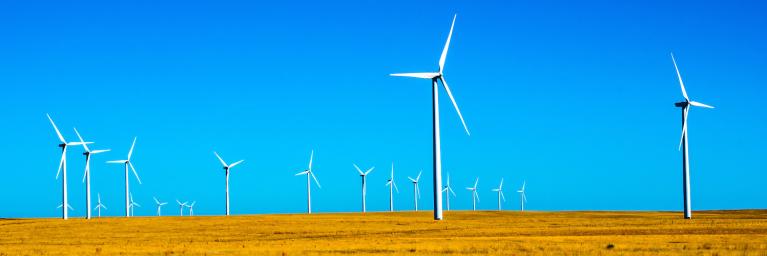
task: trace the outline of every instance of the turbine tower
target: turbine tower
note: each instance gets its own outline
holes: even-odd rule
[[[243,162],[245,160],[240,160],[234,163],[230,164],[228,164],[214,151],[215,156],[216,156],[223,166],[224,171],[225,169],[226,183],[226,204],[225,202],[226,210],[226,216],[230,216],[230,210],[229,189],[229,179],[230,169],[235,166]]]
[[[161,207],[167,204],[167,202],[161,202],[155,197],[153,197],[154,201],[156,202],[157,210],[157,216],[161,216]]]
[[[684,219],[690,219],[692,214],[691,206],[690,185],[689,168],[688,147],[687,120],[689,112],[689,107],[692,106],[708,108],[713,108],[715,107],[698,102],[690,100],[687,94],[677,65],[673,53],[671,53],[672,60],[679,80],[684,101],[675,103],[675,106],[681,108],[682,112],[682,133],[680,143],[680,147],[682,151],[683,187]]]
[[[299,173],[295,174],[295,176],[306,175],[307,177],[307,213],[311,214],[311,179],[314,179],[315,183],[317,184],[318,188],[321,188],[320,184],[317,179],[312,170],[313,150],[311,152],[309,164],[308,169]]]
[[[502,190],[503,180],[503,178],[502,178],[498,188],[494,189],[492,189],[493,192],[497,192],[498,194],[498,211],[501,211],[502,209],[501,200],[506,201],[505,197]]]
[[[131,158],[132,154],[136,141],[136,137],[135,136],[132,145],[128,153],[126,160],[117,160],[107,161],[107,163],[120,164],[124,164],[125,191],[125,212],[126,218],[130,216],[130,201],[129,194],[130,196],[129,183],[129,172],[128,170],[129,166],[140,185],[141,181],[134,167],[131,162]]]
[[[414,187],[414,207],[415,211],[418,211],[418,200],[420,197],[420,191],[418,185],[422,172],[420,170],[418,176],[414,179],[408,176],[408,179],[413,183]]]
[[[390,179],[387,181],[386,185],[389,186],[390,192],[389,208],[390,212],[393,212],[394,210],[393,195],[393,190],[397,189],[396,190],[398,194],[399,192],[399,191],[394,180],[394,165],[392,161],[392,166]]]
[[[475,183],[473,187],[468,187],[465,189],[472,191],[472,199],[473,211],[476,211],[476,204],[479,200],[478,194],[477,191],[478,179],[477,177]]]
[[[366,178],[369,173],[372,172],[375,167],[370,168],[364,172],[355,164],[353,164],[353,165],[358,172],[362,180],[362,212],[365,213],[366,211]]]
[[[521,194],[520,195],[521,211],[524,211],[524,205],[527,200],[526,199],[526,194],[525,190],[526,180],[525,182],[524,180],[523,185],[520,190],[516,191]]]
[[[100,199],[100,195],[101,194],[97,193],[97,204],[95,208],[96,209],[98,214],[97,216],[100,218],[101,214],[100,215],[101,208],[106,209],[107,209],[107,207],[101,203]]]
[[[86,209],[91,209],[90,178],[90,159],[91,155],[96,154],[102,153],[110,151],[110,149],[102,150],[95,150],[91,151],[76,128],[73,129],[81,142],[85,152],[83,154],[85,157],[86,162],[85,163],[85,171],[84,175],[83,180],[86,184]],[[91,211],[87,211],[86,215],[86,219],[91,219]]]
[[[446,208],[449,212],[450,208],[450,194],[451,194],[455,197],[456,195],[451,186],[450,185],[450,175],[448,172],[447,182],[445,187],[443,188],[442,193],[443,191],[446,195],[445,194],[446,202]]]
[[[58,146],[62,149],[62,153],[56,176],[57,180],[61,172],[62,176],[62,205],[68,205],[67,186],[67,180],[66,157],[67,147],[70,146],[82,145],[84,142],[67,142],[64,138],[55,124],[51,118],[50,115],[46,114],[55,131],[60,142]],[[68,207],[62,207],[62,218],[67,221],[68,218]],[[90,145],[90,142],[86,143]]]
[[[183,216],[183,209],[186,205],[187,207],[187,202],[181,203],[177,198],[176,200],[179,206],[180,210],[180,216]]]
[[[136,206],[141,207],[141,205],[137,203],[133,200],[132,193],[130,195],[130,205],[129,203],[130,209],[130,216],[134,216],[134,209]]]
[[[467,134],[471,135],[449,87],[444,78],[443,71],[444,66],[451,38],[456,16],[454,16],[450,31],[439,61],[438,72],[416,73],[407,73],[391,74],[391,76],[414,77],[412,78],[430,79],[432,83],[433,122],[433,177],[434,211],[434,220],[443,220],[442,207],[442,195],[441,191],[442,187],[441,172],[441,158],[440,137],[439,114],[438,85],[438,79],[442,84],[454,107],[460,119]]]

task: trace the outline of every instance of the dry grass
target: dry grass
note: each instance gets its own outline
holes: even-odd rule
[[[685,254],[706,255],[767,255],[767,211],[748,211],[717,211],[695,212],[693,220],[680,219],[681,213],[653,212],[447,212],[445,221],[438,222],[432,221],[430,212],[371,213],[367,214],[266,215],[219,217],[169,217],[105,218],[88,221],[80,219],[65,221],[57,219],[0,219],[0,255],[93,254],[142,254],[163,255],[180,254],[213,255],[305,255],[328,254],[397,254],[440,255],[450,254],[537,255],[665,255]]]

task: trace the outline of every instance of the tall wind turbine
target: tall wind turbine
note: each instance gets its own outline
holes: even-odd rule
[[[502,209],[501,204],[501,200],[506,201],[505,197],[502,190],[503,180],[503,178],[502,178],[498,188],[494,189],[492,189],[493,192],[497,192],[498,194],[498,211],[501,211]]]
[[[129,173],[128,169],[129,166],[140,185],[141,181],[135,169],[130,160],[132,155],[133,150],[136,142],[135,136],[132,145],[128,153],[126,160],[119,160],[107,161],[107,163],[124,164],[124,168],[125,172],[124,171],[125,185],[125,211],[126,217],[130,217],[130,201],[129,194],[130,196],[129,185]]]
[[[161,202],[155,197],[153,197],[154,201],[156,202],[157,210],[157,216],[161,216],[161,207],[167,204],[167,202]]]
[[[399,191],[394,180],[394,164],[392,163],[391,175],[389,180],[387,181],[386,185],[389,186],[390,190],[390,197],[389,208],[390,212],[393,212],[394,210],[393,195],[393,191],[395,188],[398,194],[399,192]]]
[[[133,200],[132,193],[130,195],[130,205],[129,203],[130,209],[130,216],[134,216],[134,210],[136,206],[141,207],[141,205],[137,203]]]
[[[86,162],[85,163],[85,171],[84,175],[83,180],[86,184],[86,209],[91,209],[90,178],[90,159],[91,155],[96,154],[102,153],[110,151],[110,149],[100,150],[93,150],[91,151],[76,128],[73,129],[81,142],[85,152],[83,154],[85,157]],[[91,219],[91,211],[87,211],[86,215],[86,219]]]
[[[193,216],[193,207],[195,206],[196,202],[197,201],[194,201],[186,207],[190,208],[189,209],[189,216]]]
[[[472,191],[472,199],[473,211],[476,211],[476,202],[480,201],[479,200],[478,194],[477,192],[478,178],[477,178],[473,187],[468,187],[465,189]]]
[[[442,207],[442,195],[441,191],[442,187],[441,172],[441,160],[440,137],[439,114],[438,83],[439,79],[452,102],[467,134],[471,135],[449,87],[444,78],[443,71],[444,66],[451,38],[456,16],[454,16],[450,31],[439,61],[439,67],[438,72],[416,73],[407,73],[391,74],[391,76],[414,77],[412,78],[430,79],[432,83],[433,119],[433,177],[434,211],[434,220],[443,220]]]
[[[525,182],[524,180],[523,185],[520,190],[516,191],[521,194],[520,195],[521,211],[524,211],[524,205],[527,200],[526,199],[526,195],[525,190],[526,180]]]
[[[443,191],[446,195],[445,194],[446,201],[446,205],[448,212],[450,209],[450,194],[451,194],[455,197],[456,195],[451,186],[450,185],[450,174],[448,173],[447,181],[446,186],[443,188],[442,193]]]
[[[689,107],[692,106],[708,108],[713,108],[715,107],[698,102],[690,100],[687,94],[679,71],[673,53],[671,53],[672,60],[678,77],[684,99],[684,101],[675,103],[675,107],[680,107],[682,111],[682,133],[680,143],[680,147],[682,151],[683,187],[684,219],[691,219],[691,204],[690,187],[689,168],[688,147],[687,124],[687,120],[689,112]]]
[[[418,211],[418,200],[420,197],[420,191],[418,185],[422,172],[420,170],[418,176],[414,179],[408,176],[408,179],[413,183],[414,187],[414,207],[415,211]]]
[[[317,179],[312,170],[313,150],[311,152],[309,164],[308,169],[299,173],[295,174],[295,176],[306,175],[307,177],[307,213],[311,214],[311,179],[315,179],[314,180],[318,188],[321,188],[320,184]]]
[[[97,204],[95,208],[97,211],[97,212],[99,219],[101,215],[100,212],[102,208],[105,209],[107,209],[107,207],[101,203],[100,196],[99,192],[98,194],[97,192]]]
[[[226,216],[230,216],[230,209],[229,204],[230,206],[229,193],[229,179],[230,169],[235,166],[243,162],[245,160],[240,160],[234,163],[230,164],[227,164],[214,150],[214,153],[223,166],[224,171],[225,169],[226,183],[226,193],[225,191],[226,197]]]
[[[178,199],[176,200],[179,206],[180,210],[180,216],[183,216],[183,209],[186,205],[187,207],[187,202],[182,202],[184,203],[180,202]]]
[[[366,211],[366,178],[369,173],[372,172],[375,167],[372,167],[367,170],[363,172],[356,164],[352,164],[358,172],[362,180],[362,208],[362,212],[365,213]]]
[[[51,118],[50,115],[46,114],[56,133],[60,141],[59,147],[62,149],[62,153],[56,176],[57,180],[61,172],[62,176],[62,205],[68,205],[67,186],[67,180],[66,157],[67,147],[70,146],[82,145],[84,142],[67,142],[64,138],[55,124]],[[68,207],[62,207],[62,218],[67,221],[68,218]]]

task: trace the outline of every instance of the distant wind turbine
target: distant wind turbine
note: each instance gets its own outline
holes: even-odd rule
[[[320,184],[317,179],[312,170],[313,150],[312,150],[308,167],[309,168],[305,170],[294,175],[296,176],[305,175],[307,176],[307,213],[311,214],[311,179],[315,179],[314,180],[318,188],[321,188]]]
[[[479,200],[478,194],[477,191],[478,179],[477,177],[475,183],[473,187],[468,187],[465,189],[472,191],[472,199],[473,211],[476,211],[476,204]]]
[[[107,209],[107,207],[101,203],[100,196],[99,192],[98,194],[97,192],[97,204],[95,208],[96,209],[98,214],[97,216],[100,218],[101,214],[100,213],[102,208],[105,209]]]
[[[153,197],[154,201],[156,202],[157,212],[157,216],[161,216],[161,207],[167,204],[167,202],[161,202],[155,197]]]
[[[126,160],[117,160],[107,161],[107,163],[124,164],[124,168],[125,172],[124,171],[125,185],[125,210],[126,218],[130,216],[130,201],[129,194],[130,196],[129,183],[129,172],[128,170],[129,166],[140,185],[141,181],[130,159],[131,159],[132,153],[136,142],[136,138],[135,136],[132,145],[128,153]]]
[[[449,87],[444,78],[443,71],[444,66],[455,22],[456,16],[454,17],[448,37],[439,60],[439,67],[438,72],[418,73],[407,73],[391,74],[391,76],[414,77],[412,78],[430,79],[432,83],[433,119],[433,171],[434,217],[435,220],[443,220],[442,207],[442,202],[441,158],[440,137],[439,114],[438,85],[438,80],[440,80],[452,103],[460,119],[467,134],[471,135]]]
[[[85,152],[83,154],[85,157],[86,162],[85,163],[85,171],[84,175],[83,180],[86,184],[86,209],[91,209],[90,176],[90,159],[91,155],[96,154],[102,153],[111,151],[110,149],[100,150],[93,150],[91,151],[76,128],[73,129],[81,142]],[[87,211],[86,215],[86,219],[91,219],[91,211]]]
[[[502,178],[498,188],[494,189],[492,189],[493,192],[497,192],[498,194],[498,211],[500,211],[502,210],[501,201],[502,199],[505,203],[506,200],[502,190],[503,182],[503,178]]]
[[[134,210],[136,206],[139,207],[141,207],[141,205],[137,203],[133,200],[132,194],[130,194],[130,205],[129,203],[130,209],[130,216],[134,216]]]
[[[447,195],[445,195],[446,201],[446,205],[448,212],[450,209],[450,194],[452,194],[454,198],[456,195],[451,186],[450,185],[450,175],[448,172],[447,182],[442,191],[443,192]]]
[[[516,191],[521,194],[520,195],[521,211],[524,211],[524,205],[526,201],[527,203],[525,188],[526,184],[526,180],[525,182],[524,180],[523,185],[520,190]]]
[[[365,213],[366,211],[366,178],[369,173],[372,172],[375,167],[372,167],[367,170],[363,172],[356,164],[352,164],[358,172],[362,180],[362,190],[361,194],[362,198],[362,212]]]
[[[422,172],[420,170],[418,176],[414,179],[408,176],[408,179],[413,183],[414,187],[414,207],[415,211],[418,211],[418,200],[420,197],[420,191],[418,185]]]
[[[194,216],[193,211],[193,207],[195,206],[196,202],[197,201],[194,201],[186,207],[190,208],[189,209],[189,216]]]
[[[690,100],[687,94],[676,62],[673,53],[671,53],[672,60],[679,80],[684,101],[675,103],[675,106],[682,108],[682,133],[679,146],[682,151],[683,187],[684,219],[691,219],[691,205],[690,186],[688,148],[687,120],[690,106],[709,108],[713,108],[715,107],[698,102]]]
[[[224,171],[225,169],[226,183],[226,204],[225,202],[226,208],[226,216],[230,216],[230,209],[229,190],[229,179],[230,169],[239,164],[243,162],[245,160],[240,160],[234,163],[230,164],[227,164],[214,150],[214,153],[223,166]]]
[[[386,185],[389,186],[390,192],[389,208],[390,212],[393,212],[394,210],[393,195],[393,191],[395,188],[398,194],[399,192],[399,191],[394,180],[394,164],[392,161],[392,166],[390,179],[387,181]]]
[[[62,149],[62,153],[56,176],[57,180],[61,172],[62,176],[62,205],[68,205],[67,186],[67,180],[66,157],[67,147],[70,146],[82,145],[84,142],[67,142],[64,138],[55,124],[51,118],[50,115],[46,114],[57,135],[58,139],[60,140],[60,144],[57,146]],[[68,207],[59,207],[62,208],[62,217],[64,220],[68,219]],[[90,145],[90,142],[86,143]]]
[[[71,205],[67,204],[67,208],[70,210],[74,211],[74,208],[71,207]],[[57,209],[62,208],[63,204],[61,204],[57,206]]]
[[[186,205],[187,207],[187,202],[185,202],[181,203],[178,199],[176,200],[179,206],[180,210],[180,216],[183,216],[183,209]]]

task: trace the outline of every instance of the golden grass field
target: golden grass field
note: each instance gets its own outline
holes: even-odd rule
[[[424,212],[318,214],[308,215],[303,214],[197,217],[150,217],[85,219],[0,219],[0,255],[93,254],[167,255],[176,254],[213,255],[316,255],[339,254],[401,254],[424,255],[469,254],[518,255],[767,255],[767,210],[744,210],[740,211],[713,211],[695,212],[692,220],[682,220],[680,212],[534,212],[456,211],[446,212],[444,222],[431,221],[431,212]]]

